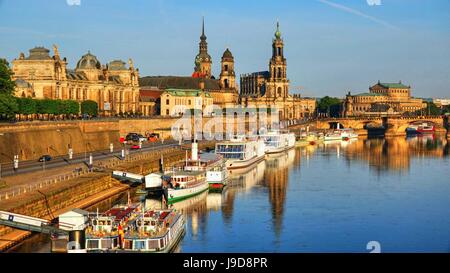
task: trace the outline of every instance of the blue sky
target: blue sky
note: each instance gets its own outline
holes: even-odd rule
[[[69,67],[73,68],[80,57],[89,50],[103,63],[113,60],[133,58],[142,75],[189,75],[193,72],[194,58],[197,53],[201,26],[201,18],[205,15],[206,27],[210,54],[213,58],[213,75],[219,75],[220,58],[225,48],[229,47],[235,57],[237,74],[266,70],[271,53],[271,43],[277,19],[280,23],[288,65],[288,76],[291,81],[291,92],[296,93],[301,89],[304,96],[320,96],[329,95],[343,97],[348,90],[355,93],[367,91],[368,87],[380,80],[386,82],[402,82],[412,86],[414,95],[420,97],[450,97],[450,0],[381,0],[381,5],[368,5],[367,0],[286,0],[282,1],[266,0],[230,0],[226,1],[182,0],[80,0],[81,5],[68,5],[66,0],[0,0],[0,56],[12,60],[36,45],[41,45],[51,49],[52,43],[59,45],[60,54],[68,59]]]

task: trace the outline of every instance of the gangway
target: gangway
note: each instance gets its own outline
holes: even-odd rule
[[[4,211],[0,211],[0,225],[2,225],[18,229],[27,231],[43,233],[47,234],[68,235],[69,231],[62,229],[63,227],[68,228],[69,224],[62,224],[64,223],[55,224],[50,221],[44,219],[8,212]]]

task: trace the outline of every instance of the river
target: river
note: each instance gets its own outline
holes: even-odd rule
[[[183,252],[370,252],[368,243],[374,240],[380,252],[450,252],[450,168],[449,145],[445,137],[426,136],[409,138],[402,137],[383,139],[360,139],[349,142],[338,142],[300,148],[275,156],[271,156],[251,169],[231,174],[231,184],[221,193],[205,193],[177,204],[173,206],[187,216],[187,233],[175,251]],[[35,235],[13,248],[9,252],[48,252],[50,248],[49,238],[45,235]],[[126,201],[128,194],[124,193],[92,206],[89,210],[105,210],[117,203]],[[142,200],[149,207],[160,207],[160,201],[135,195],[132,189],[130,196],[135,200]]]

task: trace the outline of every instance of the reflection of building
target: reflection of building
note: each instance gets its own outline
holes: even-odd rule
[[[343,115],[346,117],[366,115],[378,115],[382,114],[389,115],[402,114],[406,112],[413,112],[425,108],[426,106],[422,99],[414,98],[411,97],[411,90],[410,86],[403,85],[401,82],[397,83],[382,83],[378,82],[377,84],[369,88],[369,93],[363,93],[355,95],[348,94],[343,105]]]
[[[172,89],[199,89],[202,91],[210,93],[215,105],[218,105],[223,108],[232,107],[238,103],[238,94],[236,84],[234,66],[234,58],[231,52],[228,48],[224,51],[221,62],[221,71],[219,79],[216,79],[211,73],[212,59],[208,52],[207,42],[203,23],[199,46],[199,52],[195,59],[195,70],[191,77],[175,76],[154,76],[144,77],[140,79],[140,86],[147,88],[157,88],[161,90]]]
[[[113,61],[106,65],[101,65],[97,58],[89,52],[80,59],[77,64],[75,70],[71,70],[67,68],[67,62],[66,58],[61,59],[57,47],[54,45],[54,56],[49,55],[49,50],[42,47],[38,47],[31,49],[28,58],[22,52],[18,58],[12,61],[13,78],[17,83],[16,96],[21,97],[28,97],[40,99],[70,99],[78,101],[92,100],[97,102],[102,113],[107,115],[122,112],[137,112],[138,108],[139,90],[138,84],[139,72],[134,66],[131,59],[127,68],[125,62],[118,60]]]
[[[284,206],[286,199],[287,190],[289,175],[289,166],[294,162],[295,158],[295,150],[288,151],[290,152],[280,154],[276,157],[269,157],[267,160],[267,167],[265,171],[265,184],[269,190],[269,197],[270,203],[272,207],[272,216],[273,214],[275,232],[278,234],[281,232],[282,221],[284,214]]]
[[[316,104],[316,100],[312,99],[302,98],[298,95],[289,95],[289,81],[287,78],[287,63],[284,54],[284,42],[281,36],[278,23],[272,46],[272,57],[269,63],[269,71],[258,72],[241,75],[240,82],[240,93],[241,101],[244,106],[252,106],[277,107],[280,115],[280,119],[296,119],[311,115],[315,112]]]

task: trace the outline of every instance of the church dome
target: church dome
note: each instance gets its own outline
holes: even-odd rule
[[[26,59],[31,60],[44,60],[51,59],[51,57],[49,55],[49,50],[43,47],[36,47],[34,48],[29,50],[30,53],[28,58]]]
[[[82,56],[82,58],[78,61],[76,69],[101,69],[101,65],[96,56],[92,55],[89,51],[86,55]]]
[[[121,60],[113,60],[115,61],[111,61],[108,66],[109,70],[127,70],[126,65],[126,63]]]
[[[223,54],[222,58],[228,58],[232,59],[233,57],[233,56],[230,50],[227,48]]]

